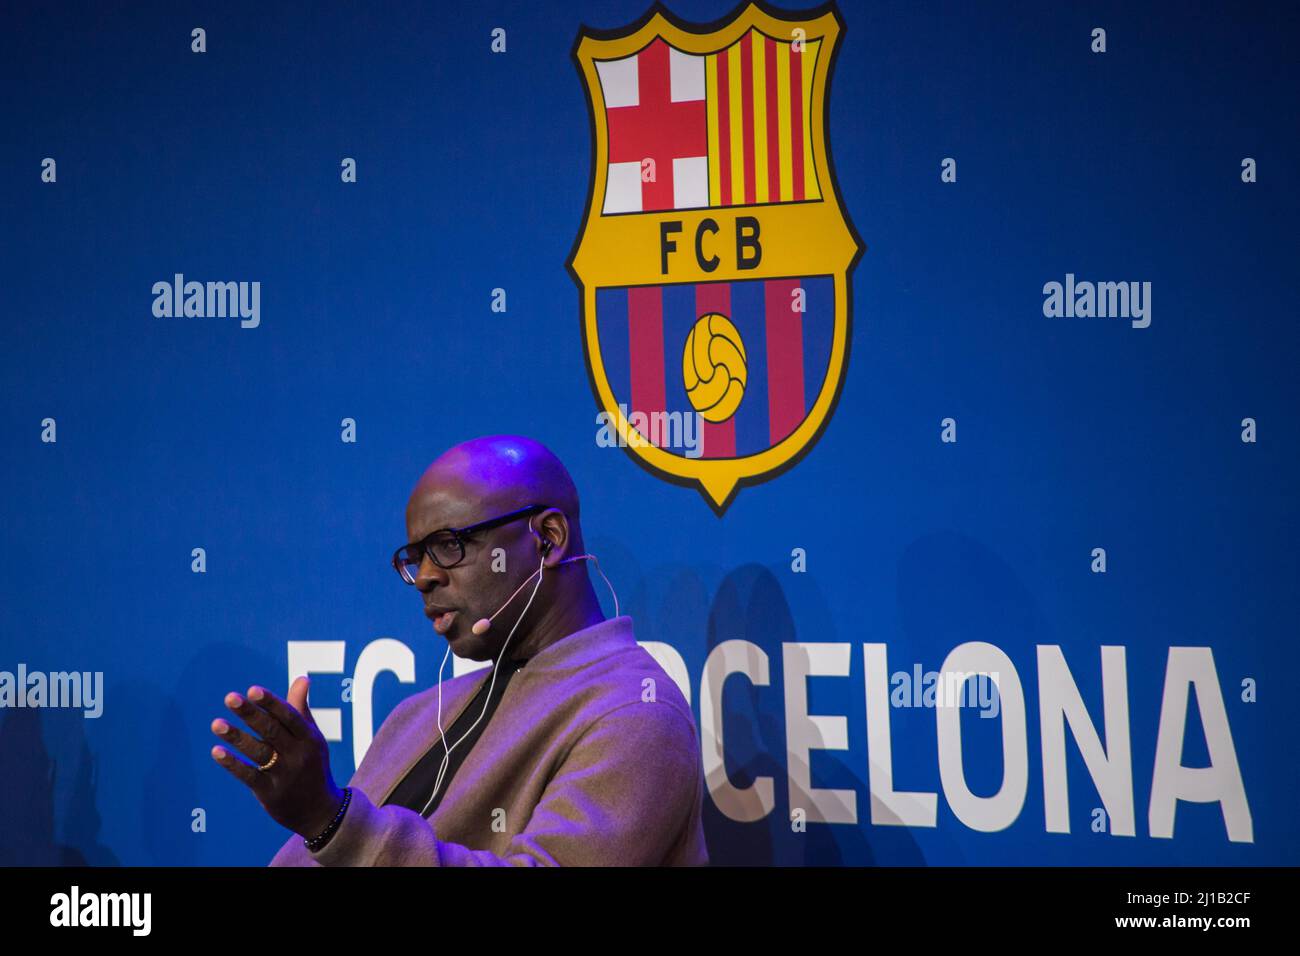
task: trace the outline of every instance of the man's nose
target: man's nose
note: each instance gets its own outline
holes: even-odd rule
[[[434,563],[426,553],[422,560],[415,579],[417,588],[422,591],[426,591],[435,586],[444,586],[450,581],[447,571]]]

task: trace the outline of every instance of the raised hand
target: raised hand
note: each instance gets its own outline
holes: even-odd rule
[[[285,701],[258,685],[251,686],[246,697],[233,691],[224,698],[227,707],[257,733],[257,737],[217,717],[210,729],[227,744],[251,760],[251,765],[220,745],[211,748],[214,760],[247,786],[274,820],[307,838],[315,837],[330,824],[343,801],[343,792],[335,784],[329,769],[328,746],[312,715],[307,700],[310,681],[306,676],[295,679]]]

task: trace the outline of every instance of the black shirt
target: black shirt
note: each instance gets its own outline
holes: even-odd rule
[[[452,748],[442,785],[424,817],[432,816],[451,784],[452,778],[488,724],[513,676],[526,664],[527,660],[501,661],[494,687],[490,671],[479,691],[454,724],[445,731],[446,747]],[[400,805],[421,814],[432,793],[445,753],[443,738],[439,738],[420,759],[385,800],[383,805]],[[490,687],[491,696],[484,714],[484,703]],[[479,723],[470,731],[476,719]]]

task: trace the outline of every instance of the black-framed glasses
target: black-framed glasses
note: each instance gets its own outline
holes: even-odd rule
[[[392,558],[392,565],[406,583],[414,586],[423,558],[426,554],[439,568],[450,569],[465,560],[465,541],[473,535],[543,511],[550,506],[534,504],[500,516],[460,528],[447,528],[435,530],[417,542],[409,543],[397,549]]]

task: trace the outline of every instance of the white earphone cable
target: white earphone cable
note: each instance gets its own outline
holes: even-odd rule
[[[515,622],[494,664],[483,711],[462,737],[448,749],[446,742],[445,731],[441,723],[443,674],[447,660],[451,653],[450,642],[439,669],[438,689],[437,726],[444,748],[444,756],[440,765],[433,790],[420,815],[425,815],[442,785],[449,763],[451,752],[464,741],[483,718],[489,706],[500,663],[516,631],[530,607],[540,588],[544,575],[546,557],[544,553],[538,569],[522,582],[492,618],[503,611],[514,599],[533,577],[538,577],[537,582],[523,610]],[[601,568],[596,556],[588,553],[572,557],[560,562],[556,566],[590,559],[609,589],[614,600],[615,618],[621,614],[617,593]]]
[[[479,716],[460,739],[448,749],[444,732],[441,723],[442,683],[442,669],[440,666],[437,724],[444,747],[444,756],[430,797],[421,813],[421,817],[428,813],[431,804],[440,789],[449,765],[451,751],[466,739],[482,719],[489,706],[500,663],[516,630],[529,609],[544,579],[545,557],[543,557],[538,569],[516,591],[511,600],[532,577],[536,576],[538,580],[523,610],[515,622],[496,660],[483,709]],[[443,661],[444,666],[450,651],[450,643]]]

